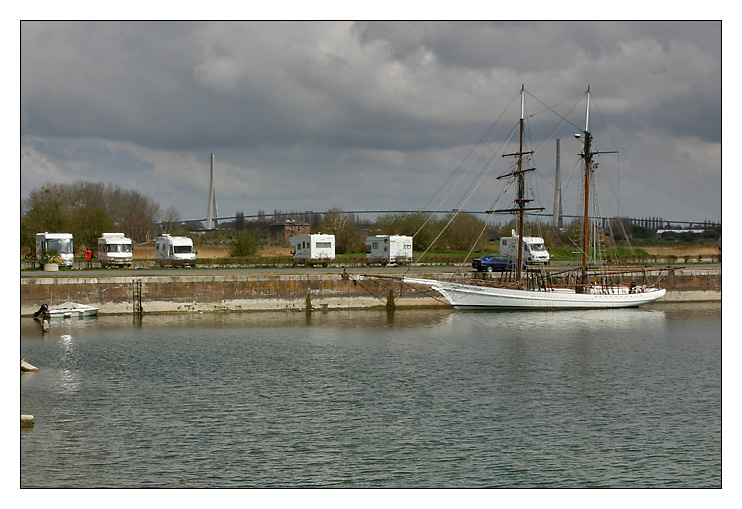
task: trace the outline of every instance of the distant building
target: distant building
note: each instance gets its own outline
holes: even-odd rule
[[[292,237],[301,234],[310,234],[310,224],[305,222],[292,219],[286,219],[274,223],[270,225],[270,232],[271,236],[278,245],[289,245]]]
[[[668,233],[677,234],[689,233],[694,234],[704,234],[706,230],[700,229],[661,229],[656,231],[656,236],[660,237],[664,234]]]

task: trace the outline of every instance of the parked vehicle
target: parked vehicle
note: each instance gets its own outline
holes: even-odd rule
[[[500,272],[512,270],[515,266],[516,262],[512,261],[506,255],[486,255],[480,258],[477,258],[472,261],[472,267],[478,271],[496,272]]]
[[[73,236],[68,233],[53,233],[45,232],[36,234],[36,257],[39,268],[43,268],[44,263],[48,261],[48,257],[53,254],[58,255],[63,265],[72,266],[74,259]]]
[[[195,266],[196,257],[192,239],[185,237],[173,237],[168,234],[162,234],[156,238],[155,260],[159,265],[182,266]]]
[[[133,249],[131,239],[126,237],[123,233],[103,233],[98,240],[98,257],[102,267],[117,266],[132,266]]]
[[[294,249],[292,253],[293,257],[292,264],[306,264],[311,265],[320,264],[325,267],[330,263],[335,261],[335,236],[327,234],[305,234],[303,235],[297,235],[291,238],[291,244]]]
[[[524,264],[548,264],[550,260],[550,256],[544,245],[544,239],[540,237],[533,237],[523,236],[522,259]],[[504,237],[500,239],[500,255],[508,256],[513,261],[517,263],[518,253],[518,236],[513,229],[511,237]]]
[[[411,263],[413,260],[413,240],[411,236],[389,235],[368,236],[365,241],[366,247],[366,263],[370,265],[375,264],[385,265],[390,263],[395,264]]]

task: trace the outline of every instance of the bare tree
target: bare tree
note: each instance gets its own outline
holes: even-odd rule
[[[165,233],[171,233],[174,228],[178,227],[181,221],[181,216],[178,210],[174,205],[170,205],[164,212],[162,218],[161,224],[163,229]]]
[[[364,233],[357,229],[353,215],[345,213],[340,209],[335,208],[326,211],[320,224],[320,232],[335,235],[336,249],[337,253],[342,254],[361,252],[365,250],[365,237]]]

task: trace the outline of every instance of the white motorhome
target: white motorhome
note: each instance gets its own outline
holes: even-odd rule
[[[544,245],[544,239],[540,237],[533,237],[523,236],[522,259],[525,264],[548,264],[550,260],[550,256]],[[510,260],[517,262],[518,238],[516,232],[512,229],[510,237],[504,237],[500,239],[500,255],[508,256]]]
[[[53,233],[45,232],[36,234],[36,257],[40,267],[43,267],[45,255],[52,253],[58,254],[62,261],[62,265],[72,266],[74,258],[73,238],[72,234],[66,233]]]
[[[373,264],[395,264],[411,263],[413,259],[413,240],[411,236],[391,235],[368,236],[365,241],[366,249],[366,263],[370,265]]]
[[[187,237],[174,237],[167,234],[161,234],[156,240],[155,258],[158,264],[163,265],[173,265],[194,266],[196,257],[194,250],[192,239]]]
[[[293,264],[308,264],[310,265],[319,264],[326,266],[330,263],[335,261],[335,236],[327,234],[305,234],[303,235],[297,235],[291,238],[291,244],[293,248]]]
[[[133,251],[131,239],[126,237],[123,233],[103,233],[98,240],[98,257],[102,267],[115,266],[132,266]]]

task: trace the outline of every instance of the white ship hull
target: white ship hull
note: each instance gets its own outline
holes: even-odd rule
[[[98,312],[98,308],[82,304],[70,302],[65,302],[63,304],[49,308],[45,315],[50,318],[60,318],[82,317],[95,316]]]
[[[627,287],[602,288],[598,286],[589,288],[587,293],[577,293],[574,289],[564,288],[543,291],[481,286],[426,279],[418,279],[405,277],[403,282],[430,287],[437,291],[456,309],[541,309],[545,310],[564,309],[588,309],[637,307],[658,300],[667,293],[665,289],[637,287],[631,290]]]

